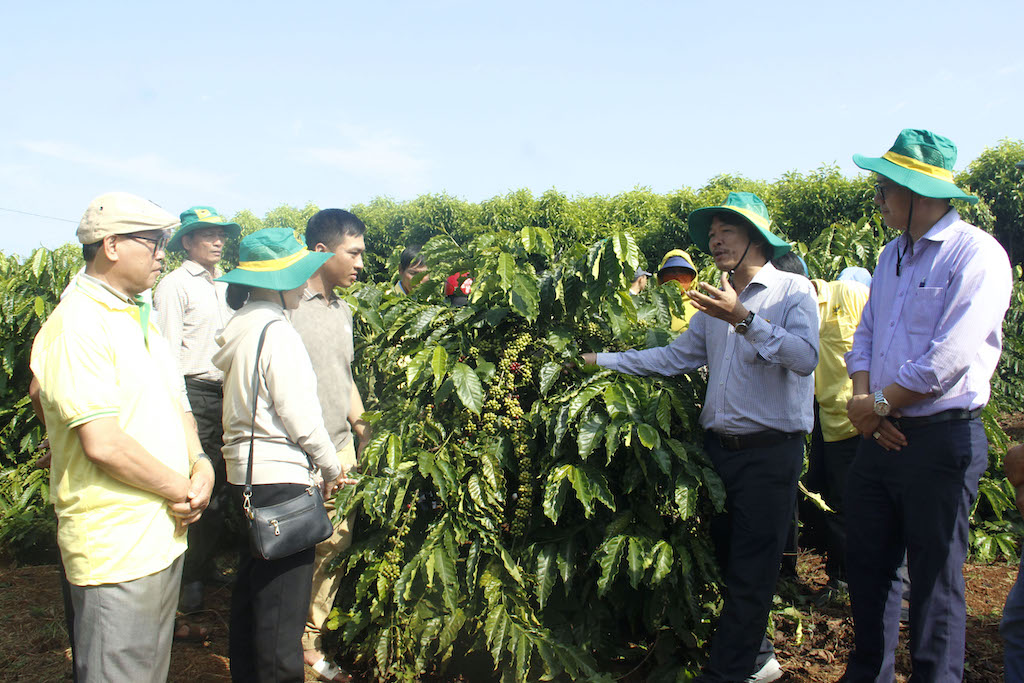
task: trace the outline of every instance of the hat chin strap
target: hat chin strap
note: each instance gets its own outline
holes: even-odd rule
[[[749,249],[752,244],[752,240],[748,240],[748,244],[743,253],[741,257],[737,263],[733,268],[728,271],[729,276],[732,277],[737,269],[742,263],[749,250]]]
[[[283,291],[279,291],[279,295],[282,307],[282,309],[287,309],[287,306],[283,295]]]

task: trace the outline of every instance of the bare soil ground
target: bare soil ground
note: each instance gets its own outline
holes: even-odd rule
[[[20,681],[36,683],[71,681],[70,651],[65,630],[58,569],[53,565],[0,568],[0,612],[6,620],[0,632],[0,681]],[[800,617],[777,612],[775,645],[788,682],[830,683],[839,679],[852,644],[853,630],[848,604],[842,599],[820,601],[826,578],[820,557],[809,552],[800,556],[798,567],[799,579],[783,586],[784,606],[794,606]],[[1017,567],[1000,564],[989,566],[969,564],[965,567],[968,609],[966,682],[1002,681],[1002,643],[997,633],[1005,598],[1016,577]],[[198,621],[214,629],[209,643],[174,643],[169,681],[176,683],[199,683],[230,680],[227,656],[227,645],[230,586],[208,591],[207,610],[198,616]],[[897,657],[898,682],[907,681],[910,669],[904,628]],[[315,674],[307,668],[307,681],[317,681]]]

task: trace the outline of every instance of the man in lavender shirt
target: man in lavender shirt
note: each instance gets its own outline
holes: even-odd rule
[[[855,627],[855,645],[843,681],[892,681],[895,675],[894,652],[898,638],[901,588],[896,572],[906,548],[911,581],[910,647],[914,681],[962,681],[966,614],[962,568],[968,548],[969,513],[977,493],[979,477],[987,467],[987,441],[979,414],[990,397],[990,381],[1001,352],[1001,324],[1010,299],[1011,272],[1006,252],[992,236],[962,221],[949,199],[977,202],[951,182],[956,149],[951,140],[924,130],[904,129],[891,149],[879,159],[854,155],[854,163],[877,174],[874,199],[886,224],[902,233],[883,249],[872,281],[871,292],[845,363],[853,382],[853,396],[848,403],[848,417],[864,438],[849,472],[846,495],[849,588]]]
[[[686,293],[697,309],[685,331],[668,346],[615,353],[583,354],[583,361],[629,374],[673,376],[707,366],[709,382],[699,423],[705,428],[705,450],[726,489],[726,511],[712,520],[711,531],[726,590],[709,657],[699,680],[704,683],[747,681],[765,683],[784,675],[765,630],[797,494],[797,481],[803,466],[804,435],[812,429],[813,372],[818,360],[819,327],[816,298],[809,279],[776,269],[770,261],[790,251],[790,245],[770,230],[772,222],[762,201],[750,192],[732,192],[723,206],[701,208],[688,215],[689,231],[695,245],[712,256],[721,273],[720,289],[705,283]]]

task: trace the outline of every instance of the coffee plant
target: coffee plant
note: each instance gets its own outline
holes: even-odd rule
[[[375,362],[362,364],[367,397],[373,404],[374,437],[363,454],[361,486],[342,495],[346,509],[359,515],[356,544],[337,561],[345,583],[333,621],[346,656],[372,664],[380,678],[408,680],[455,660],[463,664],[483,652],[502,681],[561,676],[599,680],[610,670],[632,668],[646,658],[651,680],[674,680],[681,669],[696,664],[717,599],[715,566],[704,527],[710,513],[724,504],[724,489],[698,447],[694,428],[704,385],[699,375],[674,378],[636,378],[605,371],[586,373],[574,364],[582,351],[667,344],[672,313],[681,313],[679,289],[654,287],[634,301],[626,291],[639,255],[631,234],[619,230],[591,247],[569,246],[559,256],[546,229],[534,226],[483,234],[461,247],[445,235],[433,238],[423,250],[432,273],[471,272],[473,280],[469,305],[457,309],[440,303],[440,286],[430,281],[405,298],[373,285],[359,288],[351,299],[365,320],[360,355]]]

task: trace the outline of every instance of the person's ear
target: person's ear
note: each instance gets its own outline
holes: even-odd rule
[[[118,253],[117,249],[118,243],[118,235],[108,235],[102,239],[102,250],[108,261],[115,262],[118,260]]]
[[[325,253],[331,251],[325,244],[321,243],[317,243],[312,251],[317,252]]]

